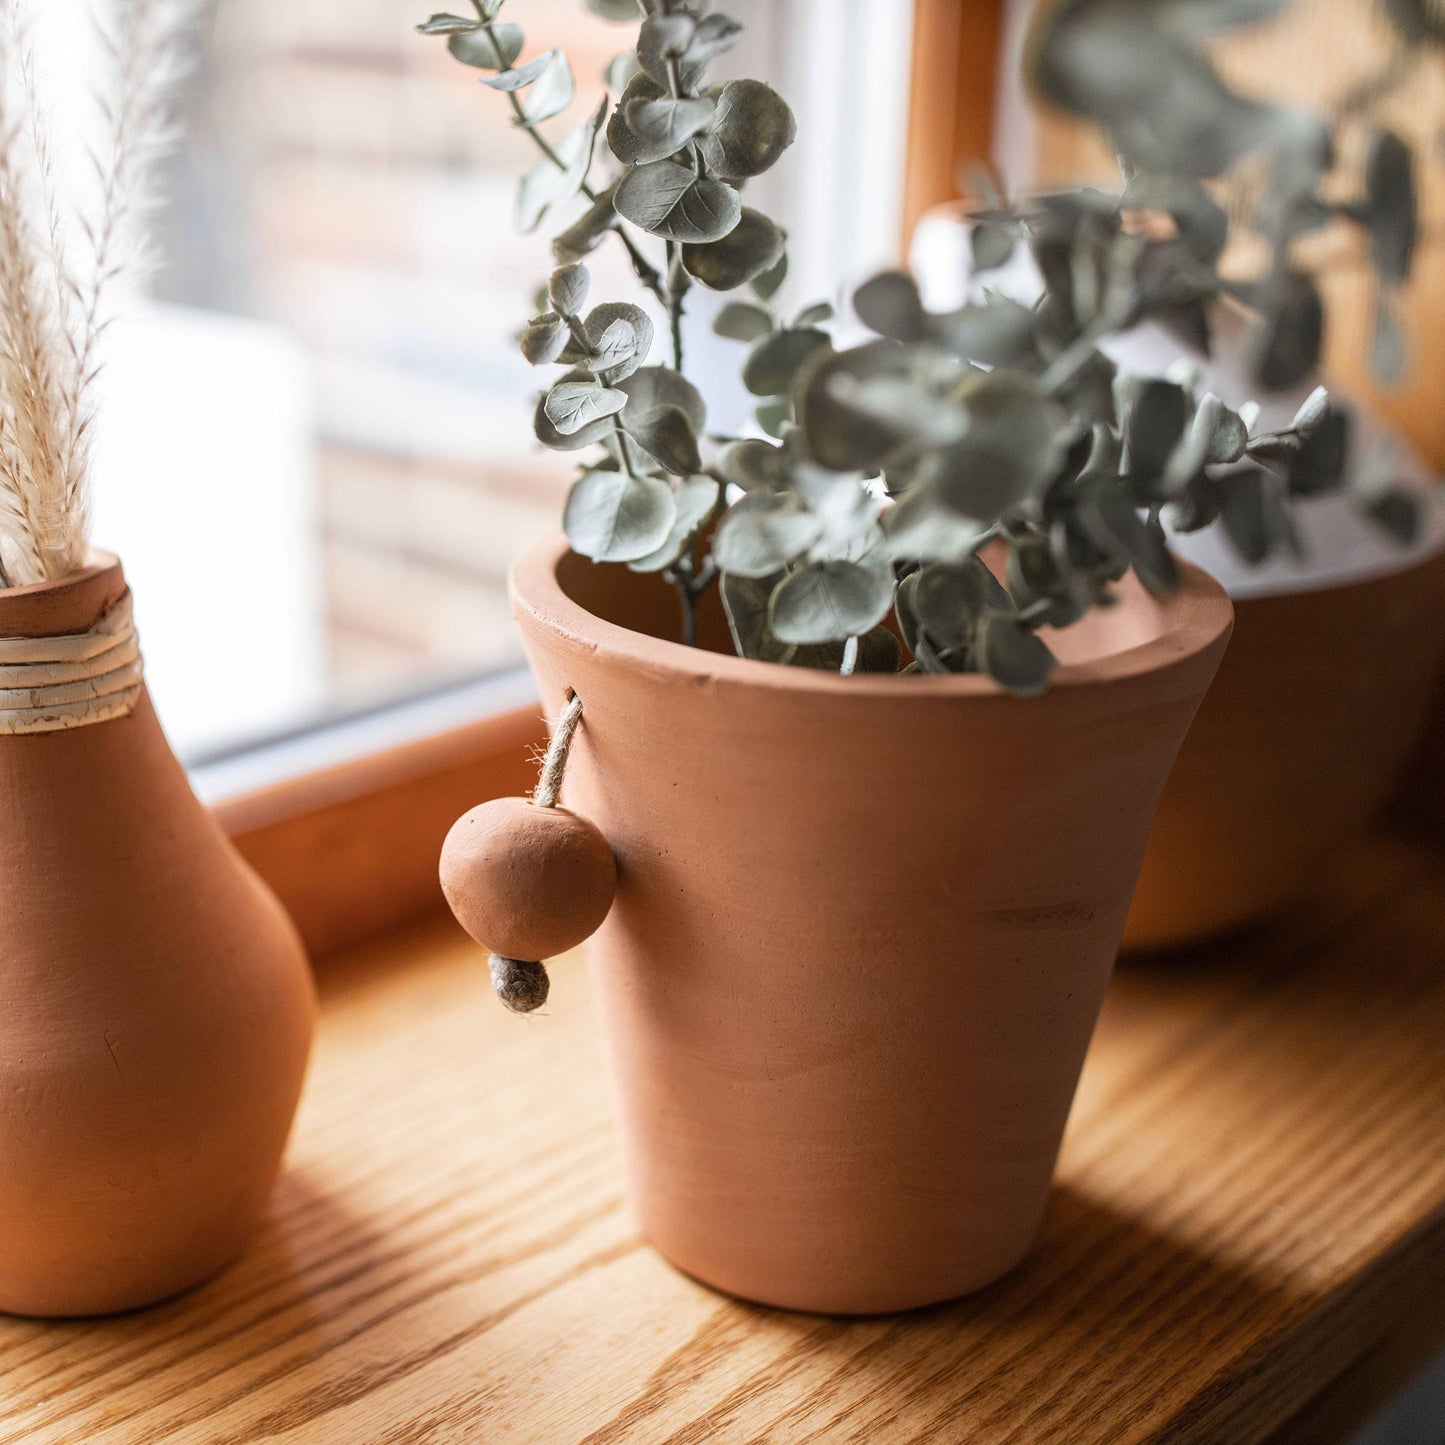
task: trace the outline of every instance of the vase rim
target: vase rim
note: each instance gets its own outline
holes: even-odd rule
[[[830,671],[765,663],[658,638],[606,620],[573,599],[562,585],[558,569],[573,552],[560,532],[536,544],[515,561],[509,577],[514,608],[583,649],[643,668],[697,679],[723,679],[802,694],[850,696],[994,698],[1014,702],[1019,701],[984,674],[925,675],[855,674],[844,677]],[[1162,625],[1157,636],[1083,661],[1061,662],[1051,675],[1050,692],[1098,688],[1194,666],[1199,658],[1224,643],[1233,627],[1233,604],[1222,586],[1200,568],[1181,562],[1181,585],[1173,596],[1147,600],[1159,609]]]
[[[62,635],[88,631],[127,590],[121,562],[113,553],[92,547],[87,553],[85,565],[63,577],[0,590],[0,636],[29,636]]]

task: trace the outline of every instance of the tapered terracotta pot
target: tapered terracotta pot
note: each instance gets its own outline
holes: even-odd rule
[[[234,1258],[263,1211],[295,1111],[311,1040],[315,999],[308,964],[294,927],[195,798],[140,686],[126,715],[54,731],[0,735],[0,1163],[0,1310],[31,1315],[77,1315],[119,1311],[163,1299],[202,1281]],[[87,633],[128,596],[119,564],[105,558],[64,583],[0,591],[0,638],[56,638]]]
[[[1299,900],[1328,857],[1363,832],[1381,812],[1420,735],[1445,651],[1445,551],[1392,575],[1286,595],[1236,600],[1236,628],[1227,656],[1183,748],[1162,799],[1126,930],[1125,947],[1142,951],[1190,945],[1255,923]]]
[[[755,663],[663,641],[677,605],[662,583],[584,562],[553,541],[527,556],[513,572],[514,604],[546,705],[555,711],[573,687],[586,708],[567,776],[566,802],[601,826],[619,861],[618,900],[589,951],[616,1079],[632,1193],[647,1234],[677,1266],[717,1288],[772,1305],[819,1312],[868,1313],[919,1306],[986,1286],[1023,1258],[1039,1226],[1066,1117],[1115,954],[1154,809],[1175,754],[1224,650],[1232,609],[1223,591],[1194,571],[1177,598],[1161,606],[1139,591],[1059,641],[1067,660],[1045,698],[1019,701],[980,678],[853,677]]]

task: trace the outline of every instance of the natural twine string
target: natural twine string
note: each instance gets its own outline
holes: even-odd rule
[[[550,978],[542,961],[518,960],[494,954],[489,960],[494,991],[499,1000],[513,1013],[524,1014],[538,1010],[546,1003],[550,990]],[[550,809],[558,805],[570,750],[583,716],[582,700],[569,688],[565,708],[555,725],[550,744],[541,766],[538,784],[532,796],[533,805]]]
[[[131,597],[127,590],[88,632],[37,638],[0,638],[0,735],[34,734],[77,729],[129,714],[137,704],[142,689],[142,662],[133,620]]]

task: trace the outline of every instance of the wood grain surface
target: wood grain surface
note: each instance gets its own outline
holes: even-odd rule
[[[0,1445],[287,1441],[316,1445],[440,1442],[967,1441],[974,1445],[1162,1441],[1249,1445],[1281,1426],[1445,1282],[1445,865],[1403,845],[1376,843],[1354,854],[1296,919],[1213,956],[1128,966],[1117,975],[1085,1074],[1043,1239],[1025,1267],[979,1297],[906,1316],[850,1322],[770,1312],[723,1299],[674,1272],[641,1240],[623,1197],[601,1050],[582,968],[560,963],[548,1013],[523,1021],[505,1015],[487,996],[484,961],[450,924],[433,923],[334,961],[323,975],[323,1022],[308,1096],[270,1223],[240,1263],[195,1295],[139,1316],[87,1323],[0,1322]]]

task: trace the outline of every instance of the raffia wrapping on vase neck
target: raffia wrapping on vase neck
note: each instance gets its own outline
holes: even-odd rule
[[[73,730],[128,715],[138,703],[142,686],[143,666],[133,619],[131,595],[127,590],[86,633],[30,638],[0,638],[0,736]]]

